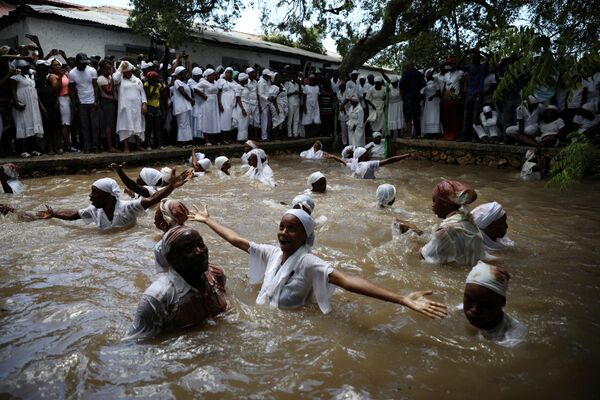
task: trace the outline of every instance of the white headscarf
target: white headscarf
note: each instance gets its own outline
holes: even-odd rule
[[[257,144],[253,141],[251,140],[247,140],[245,143],[253,149],[257,149],[258,148]]]
[[[312,185],[322,178],[325,178],[325,175],[319,171],[313,173],[307,178],[307,182],[308,186],[312,188]]]
[[[475,223],[480,230],[487,250],[489,251],[498,250],[514,246],[514,242],[505,235],[505,236],[494,241],[484,232],[484,229],[505,215],[505,211],[499,203],[495,202],[490,202],[478,206],[471,211]]]
[[[194,67],[192,70],[192,75],[195,76],[201,76],[203,73],[202,69],[199,67]]]
[[[293,208],[297,205],[299,205],[304,208],[308,209],[311,215],[315,207],[315,203],[312,197],[306,194],[301,194],[293,198],[292,203],[292,208]]]
[[[510,276],[504,269],[486,263],[480,260],[472,269],[468,275],[466,280],[466,284],[470,283],[485,287],[506,298]]]
[[[354,151],[353,158],[358,161],[359,158],[367,152],[367,151],[368,150],[363,147],[357,147]]]
[[[372,136],[374,137],[372,138],[380,137],[384,136],[381,134],[383,133],[376,131],[378,132],[373,132]]]
[[[105,192],[110,194],[118,200],[120,199],[121,191],[118,184],[114,179],[108,178],[102,178],[94,182],[92,186],[93,186]]]
[[[186,68],[182,66],[177,66],[179,67],[176,67],[173,73],[174,76],[177,76],[178,75],[186,69]]]
[[[305,211],[301,209],[288,209],[284,214],[284,216],[289,214],[293,215],[299,219],[303,226],[307,237],[306,244],[311,247],[314,245],[315,239],[314,229],[315,227],[315,222],[313,218]]]
[[[162,180],[162,176],[161,172],[153,168],[142,168],[142,169],[139,174],[140,177],[144,183],[148,186],[157,186],[159,181]]]
[[[249,67],[247,69],[246,67],[245,73],[249,75],[251,73],[255,71],[253,68]]]
[[[205,78],[206,78],[211,75],[215,73],[215,70],[210,68],[208,68],[204,71],[203,76]]]
[[[351,145],[345,146],[341,153],[343,159],[344,158],[350,158],[349,156],[349,152],[354,150],[355,147]]]
[[[223,166],[229,159],[225,156],[220,156],[215,159],[215,167],[219,170],[221,170]]]
[[[396,194],[396,190],[394,186],[390,184],[382,184],[377,188],[376,195],[377,200],[380,206],[384,207],[388,205],[391,201],[395,199]]]
[[[131,64],[128,60],[127,62],[126,60],[121,62],[118,68],[119,71],[122,72],[132,71],[134,68],[133,64]]]
[[[168,167],[163,167],[160,171],[162,178],[163,183],[169,183],[171,179],[172,173],[172,169]]]
[[[210,159],[206,158],[204,158],[198,161],[198,162],[202,168],[206,171],[210,169],[211,165],[211,163]]]
[[[244,73],[240,73],[238,76],[238,81],[241,81],[239,82],[246,80],[250,79],[249,78],[248,74]]]

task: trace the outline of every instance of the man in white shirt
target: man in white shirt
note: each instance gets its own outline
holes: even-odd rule
[[[90,61],[86,54],[80,53],[76,55],[76,68],[72,69],[69,74],[69,93],[71,98],[71,102],[79,112],[83,145],[83,152],[88,153],[91,151],[98,152],[100,149],[99,138],[100,140],[99,117],[98,108],[100,96],[97,81],[97,71],[89,65]]]
[[[295,138],[299,137],[300,113],[300,98],[301,94],[299,81],[297,77],[290,76],[288,80],[284,83],[284,88],[287,94],[288,102],[288,109],[287,134],[288,138]]]
[[[270,119],[269,114],[269,93],[271,85],[271,71],[266,68],[262,71],[262,75],[258,82],[258,93],[260,109],[261,121],[261,140],[265,141],[269,139],[268,131]]]

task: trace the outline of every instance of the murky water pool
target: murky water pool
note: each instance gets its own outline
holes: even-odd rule
[[[278,222],[287,202],[304,189],[306,176],[319,169],[328,176],[329,189],[326,195],[316,195],[315,217],[326,216],[328,221],[318,227],[315,253],[346,273],[357,274],[400,292],[432,288],[435,292],[434,298],[449,305],[451,315],[443,321],[432,321],[403,308],[339,291],[332,299],[333,313],[323,316],[315,305],[296,311],[281,311],[254,304],[258,289],[247,281],[247,255],[224,242],[203,225],[192,223],[206,239],[212,262],[225,267],[230,311],[214,324],[140,343],[121,341],[143,292],[154,279],[153,245],[160,237],[150,212],[129,229],[107,234],[78,222],[56,220],[23,222],[13,216],[0,218],[0,397],[39,398],[266,398],[413,399],[589,398],[597,396],[600,357],[600,215],[598,211],[600,185],[596,182],[577,185],[564,195],[540,182],[520,182],[517,172],[409,161],[382,168],[376,181],[360,181],[347,176],[341,166],[332,162],[300,162],[296,155],[271,158],[270,162],[280,185],[273,189],[247,182],[242,176],[220,179],[213,173],[190,182],[172,195],[189,205],[208,203],[213,217],[256,242],[273,243]],[[390,224],[393,216],[410,217],[427,231],[438,221],[431,211],[431,188],[442,178],[460,179],[472,184],[480,194],[476,204],[494,200],[503,204],[508,213],[509,235],[518,245],[500,257],[512,276],[506,310],[530,328],[526,343],[510,350],[473,336],[460,309],[467,268],[424,265],[403,239],[392,239]],[[92,180],[114,173],[105,171],[95,175],[74,175],[25,180],[29,190],[23,197],[0,197],[0,201],[25,209],[40,209],[47,203],[58,209],[87,207]],[[376,186],[387,181],[399,189],[394,210],[378,210],[374,198]],[[139,169],[126,170],[133,176]]]

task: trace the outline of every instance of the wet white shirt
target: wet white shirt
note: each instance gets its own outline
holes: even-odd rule
[[[112,223],[108,218],[106,214],[102,208],[96,208],[95,206],[91,205],[78,211],[80,218],[87,224],[94,223],[102,230],[125,227],[135,223],[137,218],[143,215],[145,211],[141,204],[141,199],[134,200],[118,200],[115,206]]]
[[[504,313],[504,317],[501,323],[496,327],[490,330],[481,330],[483,337],[489,340],[496,342],[500,345],[506,347],[512,347],[516,346],[524,341],[528,331],[526,326],[508,314]]]
[[[380,162],[376,160],[370,161],[359,162],[356,166],[352,171],[352,167],[349,167],[355,177],[365,179],[376,179],[375,173],[379,168]]]

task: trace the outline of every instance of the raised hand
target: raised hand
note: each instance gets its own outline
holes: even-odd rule
[[[447,306],[443,304],[426,299],[425,297],[430,295],[434,292],[430,290],[426,291],[419,291],[411,293],[405,297],[405,305],[415,311],[416,311],[433,319],[441,319],[447,317]]]
[[[197,222],[206,223],[206,222],[210,216],[208,210],[208,205],[204,203],[204,210],[201,210],[198,206],[194,205],[193,204],[194,211],[188,215],[188,220],[197,221]]]
[[[116,171],[121,170],[125,167],[126,163],[124,162],[120,164],[116,163],[112,163],[108,166],[112,169]]]
[[[170,179],[170,184],[175,188],[181,187],[183,184],[190,180],[193,175],[193,171],[192,169],[188,169],[184,171],[184,172],[177,176],[175,174],[175,169],[173,169],[172,176],[171,181]]]

